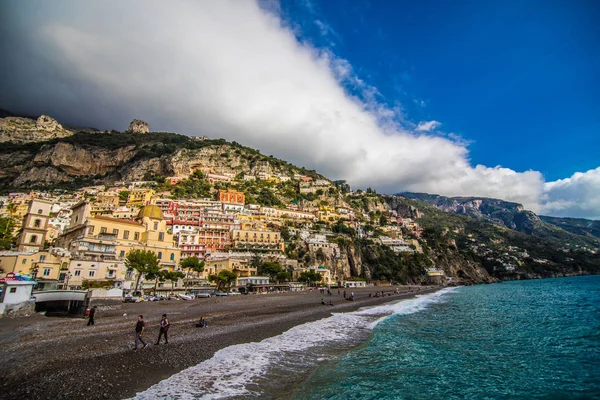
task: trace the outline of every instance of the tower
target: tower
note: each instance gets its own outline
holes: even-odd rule
[[[45,244],[45,238],[47,231],[51,211],[53,203],[45,200],[34,199],[30,202],[28,211],[24,218],[21,232],[18,241],[18,251],[39,251],[43,249]]]

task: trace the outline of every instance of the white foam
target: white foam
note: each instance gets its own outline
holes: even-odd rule
[[[366,337],[374,326],[389,316],[395,314],[405,315],[425,310],[430,304],[440,301],[440,297],[453,289],[444,289],[437,292],[402,301],[364,309],[348,313],[339,313],[325,319],[297,326],[279,335],[262,341],[231,346],[218,351],[211,359],[182,371],[136,395],[135,399],[140,400],[162,398],[193,399],[217,399],[238,396],[260,396],[252,387],[274,367],[290,372],[302,365],[307,367],[326,359],[324,349],[355,342]]]

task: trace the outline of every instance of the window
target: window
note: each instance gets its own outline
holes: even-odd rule
[[[17,288],[15,286],[14,288],[10,288],[10,293],[16,293]]]
[[[125,230],[123,234],[123,239],[129,239],[129,234],[131,233],[127,230]]]
[[[75,276],[80,276],[81,274],[81,270],[75,270],[74,275]]]
[[[158,259],[162,259],[162,252],[158,252]]]
[[[174,253],[171,253],[170,258],[171,261],[173,261],[175,257]]]
[[[91,264],[91,268],[93,268],[97,266],[95,264]]]
[[[47,268],[46,267],[43,271],[43,276],[49,276],[51,271],[51,269]]]
[[[43,212],[43,210],[42,209],[38,209],[38,214],[42,214]]]
[[[94,277],[95,273],[95,271],[89,271],[89,277]]]
[[[154,230],[158,230],[158,222],[154,222],[154,226],[153,224]]]
[[[139,232],[135,232],[134,235],[134,240],[139,240],[140,235]]]
[[[158,238],[159,241],[163,241],[164,239],[164,233],[162,232],[160,232]]]
[[[122,250],[120,252],[120,257],[124,257],[125,256],[125,252],[126,251]]]
[[[79,263],[78,262],[77,267],[81,267],[82,265],[83,264]]]
[[[34,222],[34,227],[39,228],[41,225],[41,220],[39,219],[35,219]]]
[[[88,230],[89,235],[92,235],[94,232],[94,226],[90,226]]]
[[[32,235],[30,239],[30,243],[36,243],[37,241],[37,235]]]
[[[101,233],[105,233],[107,232],[107,228],[105,227],[101,227],[100,232]]]

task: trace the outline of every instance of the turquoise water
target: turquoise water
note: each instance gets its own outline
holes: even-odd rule
[[[460,288],[444,295],[442,301],[428,305],[426,309],[406,315],[393,315],[378,323],[367,341],[352,350],[331,356],[289,394],[284,396],[296,399],[587,399],[600,398],[600,276],[520,281]]]

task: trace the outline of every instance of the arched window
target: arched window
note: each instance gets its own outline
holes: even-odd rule
[[[175,256],[174,253],[171,253],[170,258],[171,261],[173,261]]]
[[[39,219],[35,219],[34,222],[34,227],[36,227],[36,228],[41,226],[41,220]]]
[[[162,259],[162,252],[158,252],[158,259]]]
[[[37,243],[37,235],[32,235],[30,239],[30,243]]]

